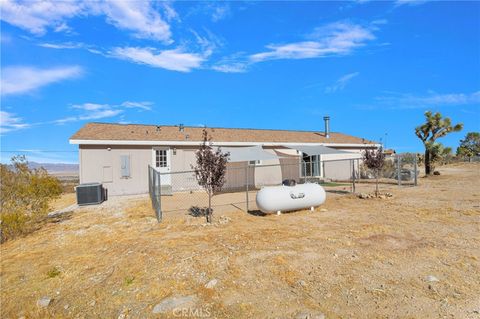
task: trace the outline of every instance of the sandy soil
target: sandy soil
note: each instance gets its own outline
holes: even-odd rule
[[[313,213],[307,211],[276,215],[258,216],[244,213],[234,208],[215,211],[214,225],[205,225],[202,217],[195,218],[180,211],[165,215],[164,222],[157,225],[147,197],[115,198],[101,206],[82,208],[28,236],[1,245],[1,318],[54,318],[177,318],[181,317],[224,318],[294,318],[302,313],[332,318],[479,318],[480,254],[480,166],[474,163],[440,168],[442,175],[420,180],[420,187],[383,186],[383,190],[394,193],[393,199],[360,199],[353,196],[328,193],[326,204]],[[154,306],[172,296],[194,296],[185,312],[152,313]],[[44,308],[37,306],[38,299],[44,296],[52,298],[50,304]],[[211,288],[204,287],[211,279],[217,279],[217,284]],[[361,185],[367,189],[372,190],[372,185]]]

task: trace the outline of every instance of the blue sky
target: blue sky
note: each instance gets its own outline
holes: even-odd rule
[[[308,130],[323,130],[323,115],[331,115],[331,130],[379,141],[386,139],[386,146],[399,152],[422,151],[422,144],[414,134],[414,127],[422,123],[425,110],[439,111],[456,122],[464,123],[464,130],[441,139],[442,143],[455,148],[467,131],[480,131],[480,2],[438,2],[404,0],[391,2],[364,1],[340,2],[128,2],[121,1],[71,2],[47,1],[39,2],[1,1],[1,161],[6,162],[14,153],[25,153],[31,160],[45,162],[77,162],[76,146],[68,143],[69,137],[85,123],[90,121],[129,123],[204,125],[216,127],[269,128]]]

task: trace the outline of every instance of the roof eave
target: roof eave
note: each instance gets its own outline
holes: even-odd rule
[[[203,141],[165,141],[157,140],[159,141],[151,140],[103,140],[81,139],[69,139],[70,144],[87,145],[135,145],[152,146],[159,145],[172,146],[176,145],[189,146],[199,146]],[[222,142],[213,142],[214,145],[221,146],[253,146],[257,145],[266,146],[302,145],[321,145],[337,147],[353,147],[357,148],[374,147],[380,147],[382,144],[372,143],[331,143],[325,142],[313,143],[291,142],[293,143],[279,142]]]

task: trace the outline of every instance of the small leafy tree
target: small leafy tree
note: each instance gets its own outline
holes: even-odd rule
[[[472,157],[477,155],[480,154],[480,133],[478,132],[469,132],[462,141],[461,139],[460,142],[460,146],[458,147],[456,152],[458,156],[468,157],[470,161]]]
[[[24,156],[12,157],[12,165],[0,164],[0,225],[1,234],[0,238],[2,242],[15,236],[27,233],[36,227],[36,223],[40,221],[49,211],[49,204],[51,200],[56,198],[61,194],[62,190],[61,185],[58,179],[48,174],[46,170],[42,168],[38,169],[30,169]]]
[[[457,132],[463,130],[463,124],[461,123],[454,125],[451,124],[451,119],[447,117],[445,118],[442,117],[441,113],[438,112],[434,114],[430,111],[426,111],[425,114],[426,122],[423,124],[415,128],[415,133],[417,137],[421,139],[425,147],[424,164],[425,162],[425,174],[428,176],[433,172],[431,166],[432,161],[431,158],[431,152],[435,142],[439,138],[443,137],[451,132]]]
[[[379,175],[385,163],[385,155],[382,148],[380,147],[379,149],[375,150],[370,150],[366,149],[364,152],[363,157],[363,161],[365,166],[374,171],[374,173],[376,180],[376,185],[375,196],[378,197],[379,190],[378,183]]]
[[[196,178],[200,186],[202,186],[208,195],[209,203],[208,209],[205,214],[207,222],[211,224],[213,210],[212,212],[211,204],[212,196],[222,188],[225,182],[226,167],[229,153],[222,153],[220,147],[215,151],[212,147],[211,137],[209,137],[206,128],[203,131],[203,142],[200,147],[200,148],[196,153],[196,166],[191,167],[194,169]]]

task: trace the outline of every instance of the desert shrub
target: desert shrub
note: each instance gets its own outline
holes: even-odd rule
[[[57,267],[53,267],[47,271],[47,277],[50,278],[54,278],[60,275],[61,273],[60,269],[57,268]]]
[[[24,156],[13,157],[11,165],[0,164],[0,240],[1,242],[29,232],[36,227],[36,224],[43,219],[49,210],[49,204],[51,200],[57,198],[61,193],[62,189],[59,181],[54,177],[49,175],[45,169],[30,169]]]

